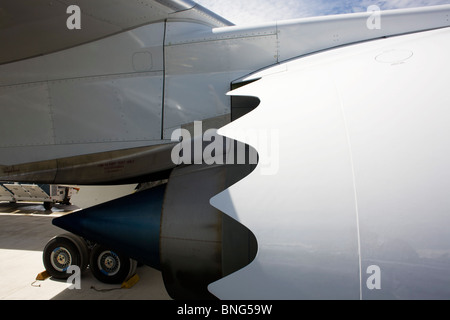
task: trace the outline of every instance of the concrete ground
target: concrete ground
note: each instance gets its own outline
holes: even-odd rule
[[[43,281],[36,281],[36,275],[45,270],[42,260],[42,251],[48,240],[64,231],[52,225],[51,220],[56,217],[78,209],[76,206],[69,206],[55,205],[50,211],[46,211],[40,203],[26,203],[12,204],[2,202],[0,206],[0,299],[5,300],[91,300],[170,300],[163,283],[161,273],[147,266],[139,267],[136,272],[140,279],[131,289],[115,289],[121,286],[104,284],[95,279],[88,270],[81,275],[81,289],[69,290],[66,282],[49,278]],[[90,201],[85,199],[86,203]]]

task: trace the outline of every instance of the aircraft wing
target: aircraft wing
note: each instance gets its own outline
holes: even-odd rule
[[[0,64],[11,62],[62,50],[99,39],[147,24],[162,21],[176,17],[199,20],[211,26],[225,26],[232,24],[229,22],[190,0],[147,0],[139,1],[117,0],[99,0],[95,1],[85,0],[72,1],[64,0],[53,1],[37,0],[5,0],[0,3],[0,41],[2,45],[0,52]],[[75,4],[81,8],[81,29],[72,32],[66,26],[66,22],[70,15],[67,11],[68,7]]]
[[[449,293],[450,277],[447,259],[441,255],[449,249],[448,245],[441,246],[439,252],[431,249],[437,242],[450,243],[450,238],[445,226],[449,224],[450,156],[450,113],[448,108],[450,99],[446,71],[450,66],[450,28],[406,35],[349,46],[300,58],[257,73],[242,80],[259,80],[233,91],[229,95],[258,97],[262,102],[254,111],[219,130],[222,135],[251,145],[259,152],[259,165],[250,175],[211,199],[211,204],[249,228],[258,241],[258,252],[254,261],[243,269],[210,285],[208,290],[221,299],[336,299],[409,298],[431,297]],[[392,279],[395,274],[405,276]]]

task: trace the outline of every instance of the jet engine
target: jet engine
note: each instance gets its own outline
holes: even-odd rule
[[[59,236],[50,240],[43,253],[46,269],[54,277],[64,278],[70,276],[65,272],[69,265],[76,264],[84,268],[88,265],[95,277],[105,283],[121,283],[134,274],[135,266],[134,260],[161,271],[167,291],[173,299],[214,299],[207,289],[209,284],[244,267],[254,259],[257,249],[256,238],[247,228],[210,205],[209,200],[215,195],[238,181],[253,170],[253,165],[189,165],[178,167],[173,170],[168,180],[155,187],[121,198],[54,219],[53,224],[72,233]]]

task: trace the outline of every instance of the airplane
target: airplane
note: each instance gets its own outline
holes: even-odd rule
[[[78,0],[75,7],[70,1],[16,0],[0,2],[0,109],[0,181],[77,185],[108,185],[151,182],[153,187],[54,219],[53,224],[68,231],[49,240],[43,251],[43,264],[54,278],[67,279],[69,266],[89,267],[96,278],[106,283],[120,283],[132,275],[138,261],[161,271],[167,291],[173,299],[267,300],[272,299],[450,299],[450,169],[450,125],[448,78],[450,47],[450,5],[335,15],[237,26],[190,0],[92,1]]]

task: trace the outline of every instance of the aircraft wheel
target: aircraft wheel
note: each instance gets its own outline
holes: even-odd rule
[[[121,284],[132,276],[133,276],[136,271],[136,261],[124,255],[111,250],[104,246],[96,244],[92,250],[90,258],[90,269],[95,278],[103,283],[112,284]]]
[[[72,274],[67,273],[67,269],[72,265],[80,266],[80,271],[84,271],[87,267],[89,255],[86,243],[79,237],[73,234],[63,234],[50,239],[43,251],[43,263],[47,272],[53,277],[57,279],[66,279]]]

